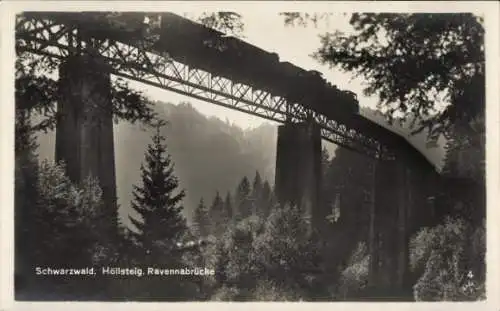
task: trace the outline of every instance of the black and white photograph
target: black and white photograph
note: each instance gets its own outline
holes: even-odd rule
[[[27,6],[13,14],[14,100],[12,111],[13,241],[13,292],[15,301],[185,302],[483,302],[498,294],[487,291],[487,218],[487,173],[499,173],[487,168],[486,141],[497,143],[487,137],[486,70],[498,71],[498,66],[486,66],[486,16],[471,10],[429,12],[364,10],[314,10],[288,8],[286,3],[268,10],[264,2],[234,9],[178,9],[137,8],[116,9],[109,3],[95,1],[93,6],[61,10],[56,4],[37,11]]]

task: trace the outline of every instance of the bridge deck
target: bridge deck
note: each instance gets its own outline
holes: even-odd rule
[[[280,62],[278,54],[268,52],[243,41],[171,13],[125,13],[115,14],[106,12],[86,14],[79,12],[25,12],[20,20],[42,21],[39,31],[46,31],[55,25],[59,27],[58,31],[49,31],[49,36],[30,35],[31,28],[18,32],[18,38],[35,42],[31,47],[27,44],[21,47],[30,52],[50,54],[62,58],[66,56],[42,50],[49,46],[70,50],[72,42],[61,43],[61,38],[67,35],[66,41],[72,41],[71,36],[96,47],[99,54],[107,55],[112,63],[121,65],[115,67],[113,73],[129,78],[250,113],[255,113],[257,107],[272,112],[272,116],[262,112],[258,115],[277,121],[304,121],[312,116],[323,128],[322,133],[323,137],[337,144],[371,155],[377,154],[382,150],[400,149],[409,143],[401,136],[360,115],[357,98],[353,92],[341,90],[323,79],[320,73],[303,69],[287,62]],[[216,94],[231,98],[227,93],[233,93],[231,105],[209,97],[202,98],[195,93],[174,89],[159,79],[164,78]],[[168,59],[187,65],[187,79],[180,72],[170,75],[166,74]],[[117,42],[131,48],[125,56],[119,47],[111,56],[112,44]],[[200,77],[195,84],[190,85],[189,79],[197,75],[203,76],[203,72],[212,75],[205,84]],[[216,77],[231,81],[218,90],[214,82]],[[251,109],[238,108],[234,100],[246,102],[255,107]],[[258,97],[245,97],[248,90],[259,90]],[[95,40],[108,43],[96,46]],[[149,25],[144,23],[146,16],[150,21]],[[235,88],[239,88],[237,96],[233,94]],[[281,113],[286,119],[276,115]],[[131,54],[135,59],[129,61]],[[271,99],[270,104],[263,104]],[[153,78],[146,79],[147,74]]]

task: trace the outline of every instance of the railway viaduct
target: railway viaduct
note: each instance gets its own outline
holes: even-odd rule
[[[56,135],[56,160],[65,160],[71,180],[79,181],[90,173],[99,178],[110,214],[116,207],[116,192],[110,76],[114,75],[140,82],[281,123],[278,132],[275,187],[279,201],[297,204],[304,208],[314,227],[324,226],[325,211],[319,211],[321,175],[321,143],[323,139],[371,157],[374,162],[374,194],[370,212],[370,283],[377,286],[398,288],[405,285],[408,274],[408,241],[411,234],[433,217],[433,207],[428,202],[436,175],[434,168],[406,139],[360,115],[356,94],[342,90],[324,80],[318,72],[305,70],[287,62],[280,62],[279,56],[171,13],[95,13],[25,12],[16,18],[16,48],[18,52],[31,53],[50,58],[59,65],[59,99],[57,109],[61,116],[58,121]]]

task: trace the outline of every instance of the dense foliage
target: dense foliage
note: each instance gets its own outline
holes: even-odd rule
[[[209,214],[209,210],[205,203],[203,199],[200,199],[200,201],[194,213],[193,222],[193,228],[197,235],[197,236],[202,237],[207,237],[211,232]]]
[[[485,109],[485,78],[484,29],[481,18],[469,13],[416,13],[410,14],[388,13],[356,13],[351,15],[349,23],[352,27],[353,33],[332,32],[321,35],[321,45],[314,55],[318,61],[354,74],[363,78],[366,82],[365,95],[377,95],[379,102],[379,107],[386,111],[390,121],[395,115],[404,120],[412,116],[418,125],[417,130],[428,128],[433,137],[446,132],[454,125],[458,123],[466,124],[477,117],[484,115]],[[290,24],[307,25],[311,20],[315,22],[319,19],[332,19],[331,15],[307,15],[296,13],[284,13],[285,23]]]
[[[485,272],[484,268],[485,262],[485,225],[475,228],[461,218],[453,218],[447,217],[444,223],[432,228],[424,228],[415,235],[411,241],[410,263],[412,268],[422,273],[414,287],[415,300],[431,300],[440,301],[447,300],[456,301],[485,299]]]
[[[366,287],[368,282],[369,268],[370,257],[367,246],[364,242],[360,242],[351,255],[344,270],[341,273],[339,280],[337,295],[339,299],[346,299],[353,296],[361,294]]]
[[[206,26],[210,28],[216,29],[223,32],[237,36],[243,36],[244,26],[243,19],[241,15],[235,12],[227,12],[222,11],[218,12],[206,12],[202,14],[197,19],[197,21]]]
[[[15,195],[16,264],[15,269],[16,279],[15,284],[19,297],[28,298],[38,297],[62,299],[68,295],[88,297],[98,293],[92,289],[100,290],[103,295],[106,289],[105,283],[96,284],[90,279],[74,279],[66,282],[60,278],[40,278],[35,275],[35,267],[72,267],[79,268],[100,265],[112,264],[116,259],[116,237],[108,227],[108,223],[114,223],[105,217],[103,210],[102,193],[97,181],[91,176],[78,185],[71,182],[65,173],[64,164],[39,163],[36,156],[36,147],[30,134],[25,133],[29,123],[23,123],[23,117],[18,115],[16,122],[16,137],[18,141],[16,148]]]
[[[215,256],[218,275],[214,290],[211,300],[239,300],[243,301],[254,300],[262,301],[287,300],[308,300],[322,298],[320,282],[321,274],[321,259],[319,255],[319,249],[314,237],[310,235],[307,223],[297,208],[293,207],[279,207],[272,210],[268,218],[261,218],[255,215],[246,218],[238,222],[228,230],[217,242]]]

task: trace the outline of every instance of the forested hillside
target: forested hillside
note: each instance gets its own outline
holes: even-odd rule
[[[192,216],[192,212],[201,197],[211,199],[214,193],[218,190],[222,193],[232,190],[235,184],[239,183],[241,176],[254,176],[256,171],[260,172],[266,180],[274,181],[276,126],[267,123],[252,129],[244,130],[233,124],[214,117],[209,118],[200,113],[190,104],[184,103],[177,105],[158,102],[155,106],[158,117],[168,122],[162,133],[167,139],[168,148],[175,166],[176,173],[180,181],[180,186],[186,190],[185,209],[188,219]],[[125,122],[120,122],[115,127],[115,152],[118,194],[122,218],[126,221],[130,203],[133,184],[139,181],[141,163],[144,161],[144,152],[152,134],[151,130],[137,124],[133,125]],[[40,159],[53,159],[55,139],[55,132],[38,135]]]
[[[265,179],[273,183],[274,175],[277,130],[275,124],[265,123],[257,127],[245,130],[227,120],[223,121],[215,117],[207,117],[199,112],[189,102],[176,105],[156,101],[155,109],[159,118],[166,120],[168,124],[163,130],[180,182],[180,186],[186,190],[185,209],[186,216],[191,219],[192,213],[201,197],[211,200],[216,191],[223,193],[232,190],[234,185],[240,182],[241,176],[253,176],[258,170]],[[120,214],[125,221],[130,211],[129,207],[131,198],[132,187],[139,179],[139,169],[144,157],[144,151],[151,137],[151,130],[141,125],[121,122],[115,125],[115,152],[118,194],[120,207]],[[425,133],[410,138],[412,142],[430,158],[432,162],[440,164],[443,154],[443,148],[425,148]],[[53,159],[55,136],[54,132],[38,135],[40,158]],[[362,114],[381,123],[385,120],[373,110],[362,108]],[[327,142],[322,143],[333,157],[336,146]],[[408,135],[410,131],[399,127],[396,131]]]
[[[218,190],[224,193],[233,188],[233,185],[238,183],[242,176],[254,176],[256,169],[263,174],[266,179],[273,179],[276,129],[270,126],[266,126],[250,131],[245,131],[238,127],[216,118],[208,118],[201,114],[189,104],[180,104],[176,106],[169,104],[157,103],[159,117],[169,122],[163,131],[175,168],[181,187],[185,189],[187,194],[185,202],[187,217],[192,217],[191,213],[201,197],[210,198]],[[149,140],[150,133],[128,124],[120,124],[116,135],[119,140],[116,147],[117,180],[122,206],[130,201],[130,193],[133,185],[139,179],[139,167],[143,157],[143,152]]]

